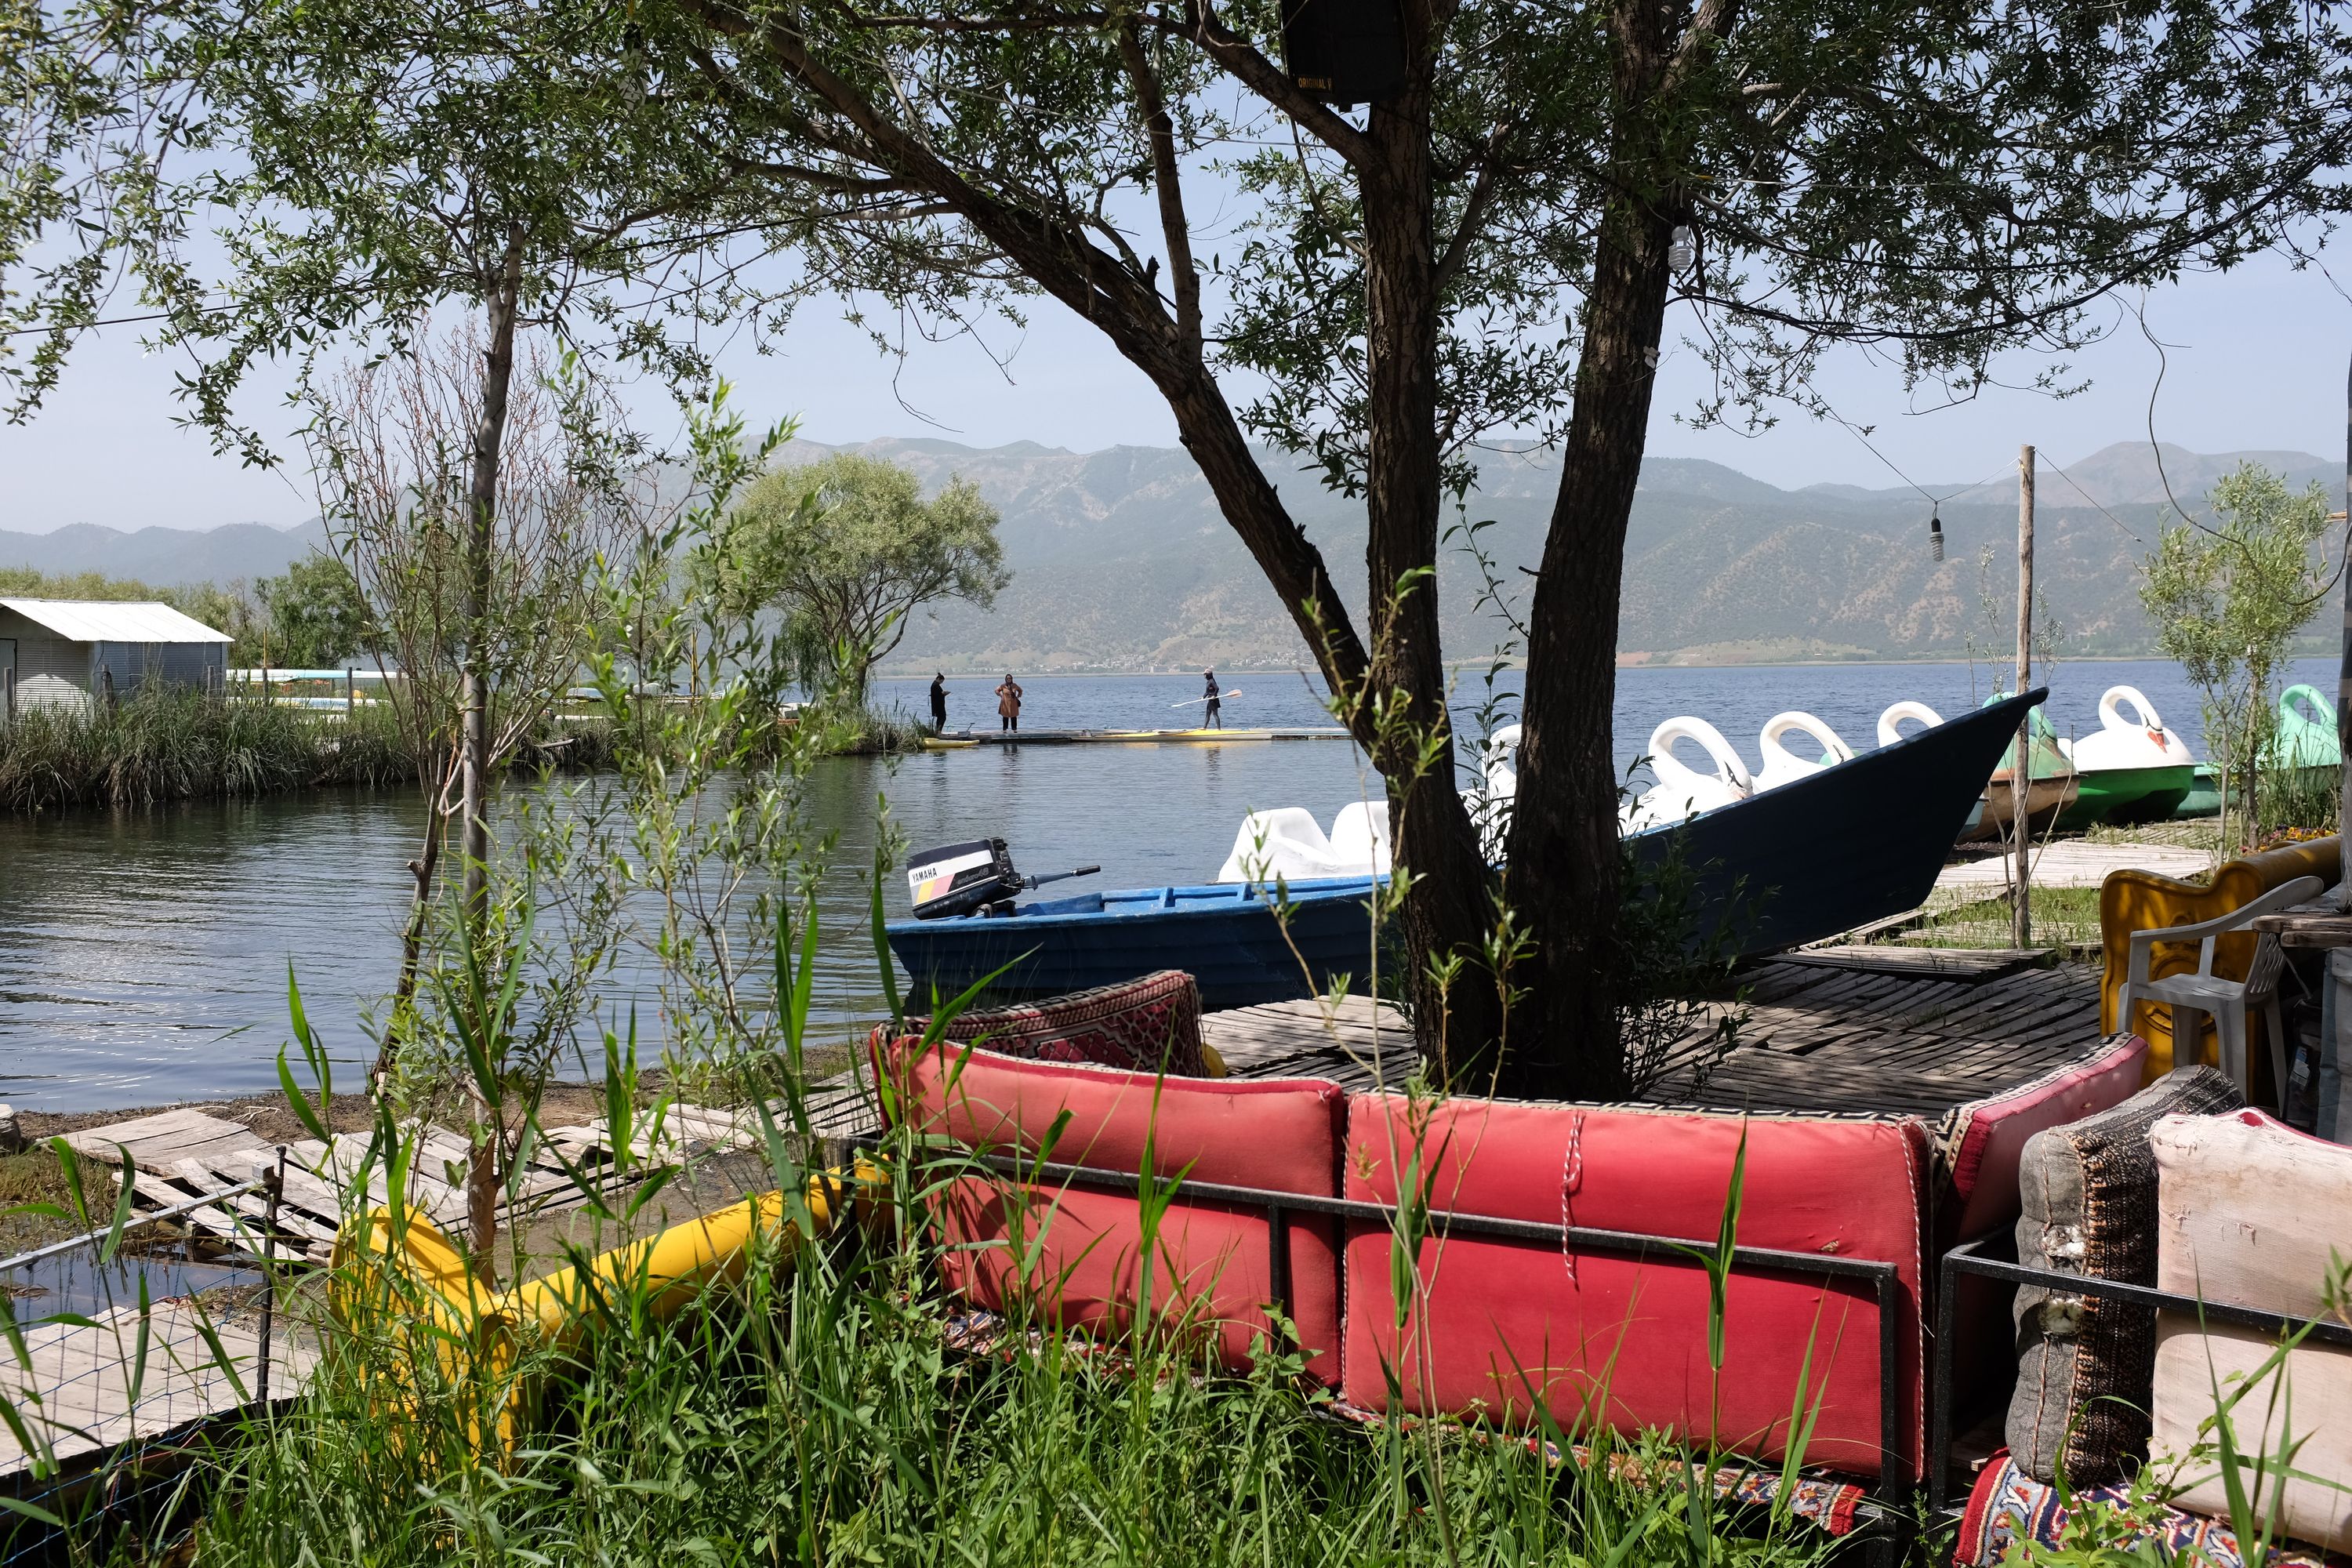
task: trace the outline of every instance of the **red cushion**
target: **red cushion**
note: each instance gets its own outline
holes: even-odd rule
[[[2015,1221],[2020,1212],[2020,1166],[2025,1142],[2035,1133],[2110,1110],[2139,1090],[2148,1044],[2137,1035],[2118,1032],[2090,1058],[2071,1063],[2001,1094],[1958,1107],[1944,1121],[1944,1137],[1956,1203],[1954,1222],[1945,1232],[1956,1243],[1977,1239]]]
[[[1205,1077],[1202,1053],[1200,995],[1192,975],[1179,970],[1164,970],[1132,980],[1038,1001],[963,1012],[944,1025],[940,1037],[957,1042],[976,1042],[988,1051],[1030,1059],[1089,1063],[1142,1072],[1164,1071],[1171,1077]],[[920,1037],[930,1020],[924,1016],[906,1018],[903,1033]]]
[[[1058,1117],[1070,1116],[1049,1152],[1053,1162],[1139,1173],[1150,1140],[1150,1167],[1160,1177],[1334,1196],[1345,1096],[1324,1079],[1188,1079],[1020,1059],[903,1040],[894,1051],[894,1074],[919,1130],[982,1152],[1039,1154]],[[1141,1296],[1139,1205],[1136,1195],[1042,1185],[1030,1188],[1025,1215],[1016,1187],[992,1176],[953,1182],[935,1205],[950,1245],[941,1266],[952,1289],[995,1310],[1025,1298],[1055,1322],[1118,1331],[1131,1322]],[[1181,1191],[1161,1220],[1152,1258],[1152,1299],[1213,1329],[1224,1363],[1246,1367],[1252,1338],[1268,1331],[1270,1222],[1263,1209],[1182,1200]],[[1338,1374],[1339,1296],[1337,1223],[1322,1216],[1293,1215],[1288,1224],[1288,1304],[1312,1373],[1331,1384]]]
[[[1801,1366],[1819,1412],[1805,1461],[1866,1475],[1881,1469],[1877,1308],[1868,1281],[1735,1272],[1728,1286],[1723,1374],[1715,1380],[1708,1361],[1709,1292],[1704,1270],[1677,1257],[1561,1252],[1556,1245],[1455,1236],[1423,1247],[1423,1295],[1399,1357],[1387,1227],[1351,1220],[1345,1247],[1349,1289],[1342,1395],[1376,1411],[1390,1406],[1387,1368],[1396,1367],[1403,1404],[1415,1410],[1526,1415],[1538,1393],[1563,1427],[1592,1416],[1626,1430],[1654,1426],[1715,1435],[1726,1447],[1769,1459],[1781,1456]],[[1744,1128],[1748,1138],[1740,1244],[1896,1264],[1903,1474],[1917,1477],[1924,1443],[1922,1399],[1925,1129],[1912,1119],[1753,1118],[1613,1107],[1457,1100],[1434,1110],[1416,1142],[1403,1099],[1364,1095],[1351,1100],[1345,1164],[1347,1197],[1395,1202],[1397,1159],[1419,1147],[1433,1206],[1504,1218],[1677,1237],[1712,1247]]]

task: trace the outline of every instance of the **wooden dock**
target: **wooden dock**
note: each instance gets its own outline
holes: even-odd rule
[[[1762,961],[1741,975],[1747,1016],[1734,1049],[1719,1062],[1707,1059],[1712,1021],[1743,1004],[1721,1003],[1667,1052],[1665,1072],[1644,1096],[1652,1101],[1760,1111],[1890,1112],[1932,1118],[2094,1052],[2100,1043],[2098,975],[2079,964],[2050,967],[2047,952],[1889,947],[1826,948]],[[1210,1014],[1203,1033],[1237,1077],[1323,1076],[1355,1092],[1403,1082],[1415,1068],[1412,1034],[1396,1010],[1353,995],[1328,1019],[1318,1001],[1280,1003]]]
[[[21,1307],[22,1352],[0,1343],[0,1393],[26,1426],[24,1438],[0,1422],[0,1485],[42,1460],[68,1470],[94,1455],[168,1436],[252,1404],[259,1362],[258,1313],[215,1308],[215,1295],[109,1309],[82,1322],[40,1321],[37,1296]],[[286,1263],[325,1263],[344,1215],[358,1203],[389,1201],[388,1173],[366,1160],[367,1138],[350,1134],[284,1146],[284,1186],[272,1235],[264,1242],[267,1200],[249,1186],[280,1163],[281,1151],[242,1125],[190,1107],[69,1133],[66,1140],[93,1172],[107,1168],[119,1179],[128,1152],[135,1217],[179,1209],[173,1223],[248,1258],[265,1249]],[[656,1126],[650,1118],[634,1129],[625,1166],[604,1121],[549,1130],[501,1203],[501,1225],[516,1226],[570,1212],[655,1170],[762,1143],[757,1115],[671,1104]],[[411,1125],[417,1158],[407,1180],[406,1201],[445,1227],[463,1225],[467,1142],[444,1128]],[[317,1358],[314,1339],[281,1315],[271,1333],[272,1398],[298,1393]],[[864,1100],[839,1085],[812,1100],[819,1122],[865,1121]]]
[[[249,1406],[255,1399],[260,1366],[259,1319],[252,1310],[213,1317],[201,1300],[180,1298],[90,1314],[88,1323],[35,1322],[22,1331],[22,1352],[0,1347],[0,1397],[10,1402],[25,1432],[0,1423],[0,1485],[33,1468],[37,1461],[69,1473],[91,1458],[131,1443],[161,1437]],[[298,1393],[318,1359],[315,1339],[281,1314],[272,1325],[269,1386],[273,1403]]]
[[[266,1210],[257,1194],[229,1194],[278,1164],[281,1152],[242,1125],[193,1109],[182,1109],[68,1134],[67,1141],[85,1160],[119,1171],[125,1152],[133,1164],[134,1215],[218,1194],[220,1204],[186,1216],[194,1229],[251,1247]],[[632,1130],[630,1162],[619,1161],[604,1121],[547,1130],[500,1200],[500,1224],[509,1226],[579,1208],[656,1168],[762,1143],[765,1136],[755,1113],[671,1104],[656,1128],[650,1116]],[[390,1202],[389,1173],[368,1161],[368,1136],[341,1133],[329,1141],[305,1140],[286,1145],[278,1246],[289,1260],[326,1261],[342,1217],[359,1198],[354,1190],[364,1173],[367,1203]],[[405,1202],[443,1227],[462,1226],[467,1208],[462,1185],[470,1152],[465,1138],[438,1126],[410,1124],[417,1155],[404,1188]],[[824,1124],[870,1120],[851,1085],[824,1085],[812,1098],[812,1118]]]
[[[1234,728],[1131,730],[1100,729],[1062,729],[1008,731],[998,730],[966,730],[940,736],[942,741],[977,746],[1100,744],[1206,744],[1348,738],[1348,731],[1340,727]]]

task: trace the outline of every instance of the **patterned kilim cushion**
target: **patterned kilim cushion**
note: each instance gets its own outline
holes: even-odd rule
[[[2099,1561],[2195,1563],[2208,1568],[2247,1568],[2257,1554],[2243,1548],[2227,1522],[2164,1505],[2137,1509],[2130,1489],[2119,1485],[2062,1490],[2026,1474],[2012,1456],[1998,1455],[1984,1468],[1971,1494],[1954,1550],[1954,1568],[1990,1568],[2000,1563],[2076,1560],[2061,1555],[2062,1538],[2070,1521],[2089,1509],[2131,1510],[2137,1521],[2126,1541],[2102,1550]],[[2263,1568],[2322,1568],[2321,1553],[2273,1542]],[[2050,1552],[2046,1559],[2033,1550],[2038,1547]]]
[[[947,1040],[977,1043],[980,1048],[1023,1058],[1084,1063],[1188,1078],[1204,1077],[1199,992],[1192,975],[1180,970],[1165,970],[1131,981],[1027,1004],[967,1012],[954,1018],[942,1032]],[[903,1034],[919,1037],[928,1027],[929,1018],[910,1016],[905,1020]]]
[[[2229,1078],[2209,1067],[2168,1075],[2108,1111],[2035,1134],[2025,1145],[2020,1173],[2022,1213],[2017,1224],[2018,1258],[2027,1265],[2148,1286],[2157,1283],[2157,1166],[2148,1138],[2157,1121],[2170,1113],[2206,1114],[2234,1110],[2243,1101]],[[2016,1296],[2020,1372],[2006,1421],[2006,1439],[2019,1467],[2036,1481],[2053,1482],[2062,1459],[2069,1484],[2092,1487],[2120,1479],[2126,1458],[2145,1454],[2149,1436],[2155,1346],[2154,1311],[2026,1286]]]

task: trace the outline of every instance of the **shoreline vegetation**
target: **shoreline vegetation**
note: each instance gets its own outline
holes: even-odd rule
[[[145,807],[173,801],[247,798],[309,789],[412,785],[418,775],[415,750],[387,707],[362,705],[347,713],[247,698],[225,699],[192,690],[145,687],[106,710],[34,710],[0,727],[0,811],[26,815],[77,806]],[[518,748],[513,769],[575,773],[610,769],[618,758],[617,724],[604,714],[574,712],[542,726]],[[830,721],[823,728],[824,755],[868,755],[917,750],[920,728],[903,713],[869,711]]]

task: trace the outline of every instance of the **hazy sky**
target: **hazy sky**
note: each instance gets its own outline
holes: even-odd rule
[[[759,422],[799,412],[804,435],[828,443],[926,434],[982,447],[1025,439],[1076,450],[1175,441],[1171,425],[1154,392],[1097,333],[1051,300],[1034,301],[1027,336],[999,342],[1012,356],[1003,374],[971,342],[921,346],[903,369],[821,307],[810,306],[773,358],[741,351],[724,363],[741,406]],[[302,476],[259,472],[212,454],[204,437],[174,426],[173,358],[142,354],[136,327],[122,327],[86,344],[49,406],[28,426],[0,426],[0,530],[41,532],[71,522],[203,529],[245,520],[291,526],[316,511]],[[2170,348],[2154,420],[2160,438],[2201,452],[2264,448],[2339,453],[2344,440],[2346,363],[2352,348],[2352,305],[2327,277],[2267,258],[2226,278],[2197,278],[2148,298],[2148,325]],[[2013,464],[2020,442],[2033,441],[2062,464],[2116,441],[2146,439],[2158,357],[2126,313],[2114,336],[2078,362],[2093,388],[2063,402],[2026,391],[1994,391],[1964,406],[1915,414],[1895,373],[1851,354],[1832,364],[1823,383],[1847,420],[1876,427],[1871,445],[1930,489],[1958,488]],[[1692,355],[1669,352],[1653,429],[1653,454],[1711,458],[1784,487],[1835,480],[1880,488],[1901,481],[1852,434],[1836,425],[1795,418],[1759,437],[1689,430],[1674,422],[1703,389]],[[286,428],[279,386],[257,386],[247,412],[268,427]],[[2022,384],[2034,367],[2023,362],[2005,368]]]

